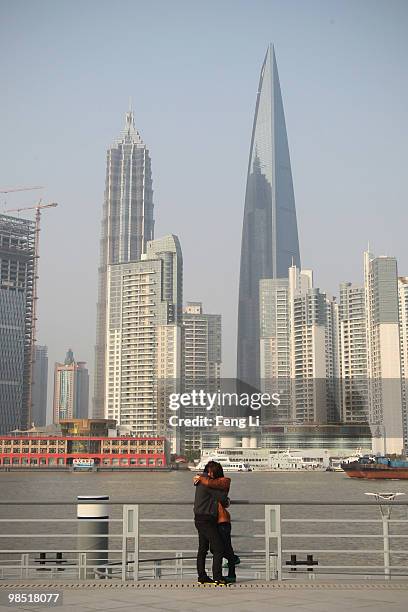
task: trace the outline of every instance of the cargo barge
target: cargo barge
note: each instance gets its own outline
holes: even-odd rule
[[[352,478],[377,479],[408,479],[408,459],[393,459],[386,457],[380,457],[364,456],[355,461],[348,463],[344,462],[341,466],[345,473]]]

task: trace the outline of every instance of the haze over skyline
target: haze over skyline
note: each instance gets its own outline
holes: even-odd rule
[[[405,181],[408,137],[407,109],[408,6],[404,1],[310,2],[231,1],[199,3],[184,2],[121,2],[116,6],[104,1],[68,2],[0,1],[1,81],[5,91],[0,117],[1,139],[1,187],[44,184],[43,200],[59,202],[59,207],[44,213],[41,232],[38,343],[48,345],[50,372],[70,347],[93,373],[99,245],[105,175],[106,151],[122,129],[130,95],[133,101],[136,126],[149,149],[152,160],[156,239],[173,232],[180,238],[184,262],[184,301],[202,301],[206,312],[223,314],[223,376],[235,376],[238,279],[246,174],[259,71],[269,41],[275,44],[289,142],[303,267],[314,269],[317,287],[337,294],[340,281],[363,282],[363,252],[369,239],[372,252],[397,256],[400,274],[408,274],[405,224],[408,189]],[[34,205],[40,192],[28,192],[1,197],[0,210]]]

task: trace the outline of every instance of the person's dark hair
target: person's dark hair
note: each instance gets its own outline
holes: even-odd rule
[[[213,477],[216,478],[223,478],[224,476],[224,474],[222,466],[219,462],[215,462],[216,467],[214,471],[213,469]]]
[[[213,461],[209,461],[206,465],[204,469],[204,474],[208,474],[211,470],[213,478],[219,478],[224,477],[224,474],[223,469],[220,463]]]

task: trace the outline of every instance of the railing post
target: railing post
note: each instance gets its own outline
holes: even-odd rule
[[[137,581],[139,577],[139,505],[123,505],[123,521],[122,544],[122,581],[126,580],[128,572],[127,570],[128,554],[127,541],[129,537],[134,539],[134,557],[132,565],[133,565],[133,577],[134,581]]]
[[[21,578],[28,578],[29,576],[29,553],[25,553],[21,555]]]
[[[79,552],[78,567],[78,572],[79,580],[85,580],[87,576],[87,554],[83,552]]]
[[[156,579],[160,579],[162,574],[161,571],[161,560],[156,560],[154,561],[153,578]]]
[[[265,505],[265,577],[266,581],[271,581],[271,561],[270,538],[276,538],[276,555],[277,553],[276,571],[278,580],[282,580],[282,547],[281,526],[280,505]]]
[[[389,527],[389,513],[385,512],[382,516],[383,532],[383,539],[384,561],[384,572],[385,580],[390,580],[391,576],[390,563],[390,550]],[[386,509],[389,511],[389,508]]]
[[[183,552],[177,552],[176,555],[176,574],[178,577],[179,575],[182,580],[183,576]]]

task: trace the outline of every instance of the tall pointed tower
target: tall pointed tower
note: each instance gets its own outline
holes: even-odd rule
[[[255,386],[259,386],[259,281],[263,278],[288,278],[288,267],[294,264],[300,269],[300,258],[295,203],[289,152],[282,99],[274,49],[269,45],[261,70],[257,96],[250,151],[247,180],[241,250],[237,351],[237,379]]]
[[[146,250],[146,242],[154,238],[153,201],[151,163],[149,152],[135,127],[133,111],[129,110],[125,117],[125,126],[116,142],[107,151],[106,185],[105,190],[100,247],[99,281],[97,310],[94,393],[92,414],[94,418],[103,418],[105,407],[105,382],[107,316],[109,296],[107,289],[107,273],[109,265],[140,260],[141,256]]]

